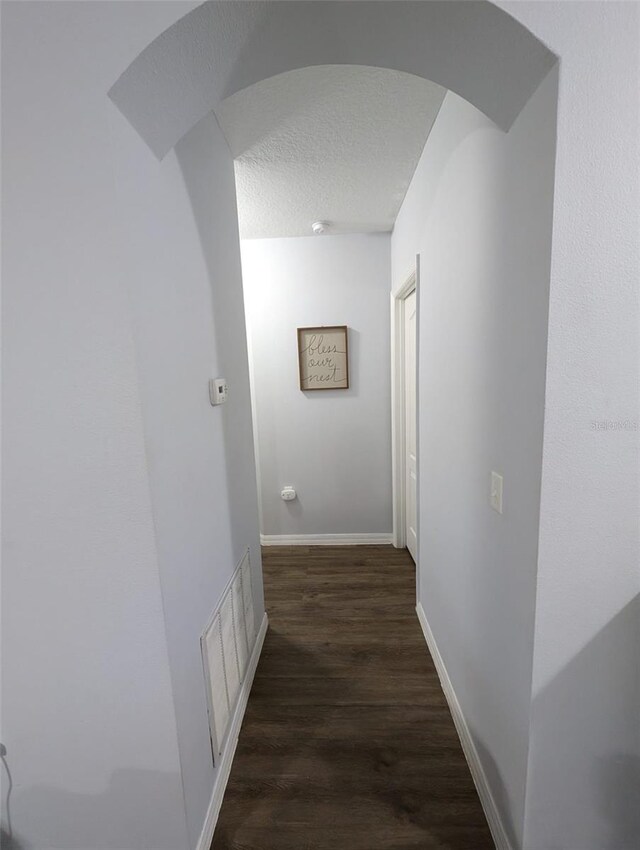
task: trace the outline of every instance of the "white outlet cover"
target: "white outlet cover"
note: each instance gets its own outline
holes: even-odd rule
[[[493,470],[491,473],[490,496],[490,504],[493,510],[500,514],[503,514],[503,476]]]

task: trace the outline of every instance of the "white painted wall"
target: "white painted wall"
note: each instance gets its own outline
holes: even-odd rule
[[[428,360],[436,355],[429,331],[438,332],[428,311],[438,294],[436,272],[446,270],[424,224],[429,220],[443,233],[434,211],[443,212],[444,193],[457,183],[452,171],[475,152],[487,178],[496,170],[496,144],[508,151],[545,93],[539,91],[502,143],[481,119],[467,139],[463,122],[457,128],[449,95],[429,142],[408,209],[401,213],[393,240],[394,284],[402,280],[415,250],[422,250],[422,450],[423,568],[432,575],[422,583],[425,609],[439,600],[454,617],[443,624],[435,611],[436,634],[499,799],[524,850],[626,850],[637,845],[640,828],[637,794],[640,777],[640,680],[636,655],[640,644],[640,580],[638,478],[638,274],[640,269],[638,77],[640,8],[634,3],[500,3],[561,57],[560,71],[543,455],[537,577],[532,572],[535,481],[529,476],[529,506],[524,500],[522,468],[505,473],[505,516],[488,526],[467,511],[456,517],[456,531],[471,518],[480,540],[492,545],[479,551],[494,581],[483,584],[477,575],[478,548],[464,550],[467,536],[438,552],[448,567],[438,575],[428,562],[435,542],[425,538],[435,506],[428,474],[451,478],[440,457],[428,460],[428,439],[459,439],[463,430],[464,400],[451,411],[452,433],[439,432],[432,408],[435,393],[446,389],[435,383]],[[524,169],[514,184],[501,178],[499,195],[479,197],[478,175],[459,196],[460,208],[453,222],[461,229],[465,253],[479,231],[513,252],[512,223],[493,234],[502,203],[516,201],[521,181],[531,178]],[[535,449],[539,419],[523,421],[492,446],[483,437],[500,424],[489,405],[481,429],[469,430],[464,441],[469,450],[488,449],[484,462],[514,466],[513,448],[518,441]],[[485,331],[475,336],[490,357],[494,330],[510,344],[529,344],[533,324],[495,324],[488,316]],[[503,521],[524,531],[512,548],[529,556],[507,561],[494,527]],[[532,271],[512,254],[509,276],[522,282]],[[484,405],[496,374],[475,385],[478,407]],[[520,377],[539,386],[540,356]],[[533,212],[528,194],[514,211],[513,222]],[[458,270],[468,262],[451,250],[447,264]],[[510,402],[496,409],[511,421],[518,412]],[[488,470],[479,469],[475,491],[479,500]],[[467,319],[468,304],[460,298],[455,322]],[[525,667],[533,680],[527,717]],[[438,302],[443,309],[460,287],[454,278],[453,292]],[[456,352],[452,363],[457,376],[464,352]],[[540,321],[540,306],[531,305],[531,323]],[[470,225],[469,203],[482,216]],[[538,248],[545,251],[546,236],[539,234]],[[459,564],[470,565],[462,583]],[[604,421],[623,427],[593,428]],[[504,666],[487,667],[494,655]],[[473,268],[474,289],[482,284]]]
[[[504,6],[561,56],[550,316],[531,731],[525,838],[526,850],[629,850],[640,843],[640,671],[637,663],[640,640],[640,471],[639,388],[640,170],[637,165],[640,148],[640,6],[636,3],[514,3]],[[607,430],[592,427],[602,421],[631,425]]]
[[[253,375],[261,485],[262,531],[267,535],[391,533],[391,474],[389,333],[390,236],[386,234],[246,240],[242,241],[242,260]],[[296,327],[323,325],[349,325],[350,389],[305,393],[299,390]],[[280,499],[282,485],[291,483],[298,491],[298,500],[288,503]]]
[[[199,638],[235,567],[250,546],[256,604],[256,623],[261,623],[263,611],[257,496],[233,160],[214,116],[205,116],[159,165],[130,126],[119,121],[113,131],[120,203],[128,238],[125,255],[131,272],[131,300],[158,559],[163,597],[190,842],[194,847],[204,820],[214,779]],[[212,408],[207,385],[211,377],[226,377],[231,391],[227,405]]]
[[[553,71],[506,134],[459,96],[448,93],[396,222],[392,240],[393,287],[399,288],[420,253],[419,473],[420,483],[420,598],[461,704],[508,831],[519,845],[523,828],[528,747],[540,485],[555,132],[556,79]],[[505,482],[504,513],[501,517],[489,508],[490,470],[501,472]]]
[[[3,65],[4,502],[2,739],[14,782],[10,812],[16,847],[26,850],[113,848],[133,850],[194,848],[214,784],[198,637],[245,547],[252,546],[257,604],[261,606],[256,493],[232,160],[214,118],[204,118],[160,164],[106,96],[116,76],[145,45],[191,6],[184,3],[3,3]],[[232,392],[227,408],[210,408],[207,378],[223,373]],[[7,782],[3,782],[3,830],[8,831]]]

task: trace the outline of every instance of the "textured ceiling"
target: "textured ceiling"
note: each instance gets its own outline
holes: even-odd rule
[[[417,76],[385,69],[347,65],[309,67],[281,74],[244,89],[223,101],[216,112],[235,159],[241,237],[254,238],[310,235],[313,221],[329,220],[331,233],[387,231],[391,229],[446,90]]]

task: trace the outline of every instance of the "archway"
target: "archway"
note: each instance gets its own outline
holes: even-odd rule
[[[280,2],[243,2],[203,3],[159,36],[130,64],[108,94],[160,159],[186,132],[223,99],[256,82],[296,68],[329,64],[349,64],[391,68],[424,77],[459,94],[506,131],[558,58],[516,20],[486,0],[458,3],[445,0],[401,2],[339,2],[287,0]]]
[[[469,102],[507,135],[557,59],[544,45],[507,14],[488,3],[310,3],[265,3],[205,4],[183,18],[152,43],[127,69],[110,91],[111,98],[157,156],[162,158],[184,135],[225,98],[264,79],[311,65],[354,64],[390,68],[433,80]],[[493,797],[502,797],[501,777],[504,753],[493,759],[493,741],[487,741],[487,753],[474,750],[481,782],[486,783],[486,800],[496,822],[513,816],[517,833],[523,828],[524,780],[516,790],[515,813],[511,791],[514,786],[513,771],[526,776],[526,736],[521,736],[523,758],[503,781],[507,788],[505,798],[493,803]],[[539,349],[546,345],[546,328],[537,323]],[[532,598],[526,628],[533,650]],[[509,831],[509,827],[495,826],[499,836]],[[482,780],[482,770],[493,775]],[[477,730],[482,744],[483,729]]]

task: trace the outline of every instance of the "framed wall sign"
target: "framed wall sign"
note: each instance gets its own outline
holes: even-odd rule
[[[304,391],[316,390],[345,389],[349,388],[348,361],[348,326],[321,326],[300,328],[297,330],[300,389]]]

